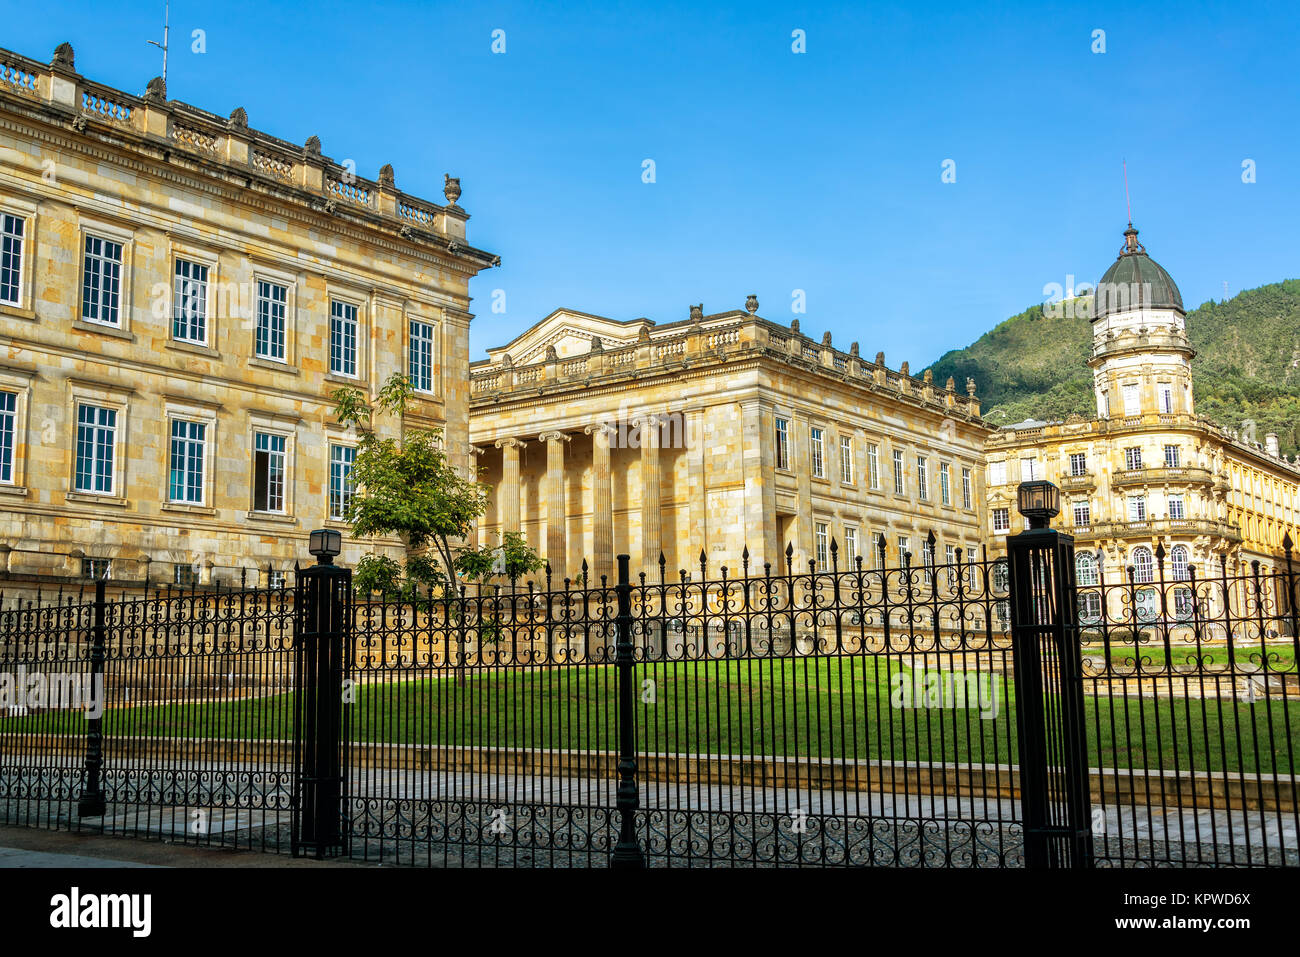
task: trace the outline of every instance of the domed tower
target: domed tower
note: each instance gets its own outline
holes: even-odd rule
[[[1098,417],[1105,418],[1135,417],[1151,413],[1192,414],[1194,409],[1190,360],[1196,355],[1187,340],[1183,304],[1179,290],[1167,271],[1152,259],[1138,240],[1138,232],[1130,222],[1124,233],[1125,244],[1095,290],[1092,314],[1093,348],[1089,365],[1093,370]]]

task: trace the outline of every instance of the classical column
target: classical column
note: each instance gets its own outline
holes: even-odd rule
[[[520,450],[527,444],[515,438],[505,438],[497,441],[494,445],[502,450],[502,479],[497,491],[498,498],[499,528],[502,537],[506,532],[520,532]]]
[[[644,571],[648,581],[657,581],[659,558],[662,552],[661,533],[661,504],[660,447],[659,418],[653,415],[644,415],[639,420],[640,457],[642,478],[641,514],[642,536],[642,567],[638,571]]]
[[[612,486],[610,442],[613,428],[604,423],[586,427],[584,431],[592,437],[593,451],[592,494],[593,502],[591,582],[598,587],[602,574],[610,584],[614,582],[612,510]]]
[[[561,432],[548,432],[539,436],[539,441],[546,443],[546,514],[545,557],[551,567],[555,580],[561,580],[567,572],[566,538],[565,531],[566,517],[564,478],[564,443],[570,439]]]

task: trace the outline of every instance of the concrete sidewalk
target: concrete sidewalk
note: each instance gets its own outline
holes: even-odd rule
[[[0,868],[155,868],[159,867],[236,868],[291,868],[375,866],[345,862],[295,858],[285,855],[179,845],[153,840],[128,839],[0,825]]]

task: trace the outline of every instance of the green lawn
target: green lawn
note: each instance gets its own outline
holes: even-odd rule
[[[996,714],[984,721],[976,708],[891,708],[892,677],[900,672],[898,659],[866,656],[643,664],[636,667],[639,751],[791,755],[908,761],[1015,762],[1014,695],[1001,675],[987,675],[996,694]],[[615,673],[611,666],[554,666],[400,680],[412,671],[381,672],[382,683],[359,684],[351,713],[353,741],[534,748],[614,750]],[[1289,773],[1300,729],[1300,700],[1245,702],[1224,699],[1085,698],[1091,765],[1114,767],[1138,766]],[[105,711],[103,729],[110,736],[285,738],[291,735],[292,694],[226,702],[146,705]],[[83,733],[85,719],[73,711],[0,719],[0,732]]]
[[[1297,668],[1292,644],[1273,643],[1268,645],[1235,646],[1233,650],[1233,664],[1237,673],[1263,667],[1263,654],[1268,653],[1268,672],[1273,673],[1294,673]],[[1167,659],[1163,643],[1148,644],[1111,643],[1110,659],[1113,668],[1138,667],[1143,671],[1162,671]],[[1210,671],[1229,668],[1229,655],[1226,646],[1202,646],[1200,653],[1203,668]],[[1196,647],[1176,642],[1171,649],[1174,671],[1198,667]],[[1084,646],[1083,657],[1101,661],[1104,651],[1103,645],[1098,643]],[[1135,662],[1131,667],[1125,664],[1130,658]]]

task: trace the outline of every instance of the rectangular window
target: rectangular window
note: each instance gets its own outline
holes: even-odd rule
[[[91,580],[106,579],[110,578],[110,563],[108,559],[83,557],[81,563],[82,577]]]
[[[16,422],[17,394],[10,392],[0,392],[0,483],[13,483],[13,474]]]
[[[843,483],[852,484],[854,480],[853,473],[853,458],[852,439],[848,436],[841,435],[839,439],[840,451],[841,479]]]
[[[1001,533],[1008,532],[1010,527],[1009,522],[1009,510],[1006,508],[996,508],[992,510],[993,530],[996,533]]]
[[[191,504],[201,504],[204,500],[204,473],[206,424],[174,418],[171,429],[170,472],[170,501]]]
[[[287,572],[283,570],[270,569],[268,572],[268,588],[273,589],[282,589],[286,587],[287,581]]]
[[[876,490],[880,488],[878,444],[872,443],[867,446],[868,483],[871,489]]]
[[[955,546],[951,545],[945,545],[945,565],[952,566],[956,564]]]
[[[356,448],[348,446],[331,445],[330,452],[329,517],[335,520],[346,520],[354,490],[351,478],[351,474],[356,454]]]
[[[1077,453],[1069,455],[1070,469],[1071,476],[1082,476],[1087,474],[1086,454],[1082,453]]]
[[[776,469],[789,470],[789,423],[787,419],[777,417],[775,421],[775,437]]]
[[[1021,458],[1021,481],[1032,481],[1041,477],[1037,468],[1037,462],[1036,458]]]
[[[1172,393],[1173,391],[1171,385],[1163,383],[1158,385],[1158,390],[1160,406],[1160,412],[1167,414],[1172,413],[1173,409]]]
[[[1140,414],[1140,393],[1139,386],[1135,384],[1126,384],[1122,386],[1122,392],[1124,411],[1125,416],[1132,416]]]
[[[972,508],[973,493],[972,486],[972,474],[970,468],[963,467],[962,472],[962,488],[963,508],[968,509]]]
[[[262,512],[284,512],[285,456],[286,438],[282,435],[258,432],[254,436],[254,459],[253,463],[254,481],[254,510]]]
[[[198,574],[196,566],[192,564],[178,563],[174,565],[174,584],[180,586],[190,587],[198,584]]]
[[[349,303],[331,300],[330,337],[330,372],[351,377],[357,376],[357,307]]]
[[[412,320],[409,325],[410,342],[409,347],[409,377],[413,387],[420,391],[433,392],[433,343],[434,329],[433,324]]]
[[[1181,520],[1185,518],[1184,500],[1182,494],[1170,495],[1168,499],[1168,518],[1175,520]]]
[[[1174,445],[1166,445],[1163,450],[1164,456],[1165,466],[1171,468],[1176,468],[1180,466],[1180,450],[1178,446]]]
[[[111,325],[119,325],[120,315],[120,293],[123,244],[87,234],[85,241],[83,281],[82,320]]]
[[[1086,501],[1074,502],[1073,509],[1073,519],[1075,527],[1085,528],[1090,526],[1090,503]]]
[[[1145,521],[1147,517],[1146,501],[1145,496],[1130,496],[1128,499],[1128,513],[1130,522],[1136,522]]]
[[[940,479],[941,504],[946,506],[951,504],[950,471],[950,466],[946,463],[940,464],[940,471],[939,475]]]
[[[1131,447],[1125,449],[1125,466],[1127,470],[1138,470],[1142,469],[1142,451],[1140,447]]]
[[[286,286],[258,279],[256,343],[256,355],[261,358],[277,361],[285,361],[287,294],[288,290]]]
[[[811,468],[813,477],[824,478],[823,433],[822,429],[813,427],[810,431]]]
[[[173,298],[173,337],[178,340],[202,344],[206,344],[206,324],[209,270],[206,265],[194,263],[178,258],[175,263]]]
[[[845,538],[845,558],[848,563],[853,563],[858,555],[858,529],[853,526],[846,525],[844,530]]]
[[[22,284],[22,263],[25,220],[10,213],[0,214],[0,302],[16,305],[21,304]]]
[[[827,523],[815,523],[815,532],[816,560],[819,567],[823,569],[827,567],[829,562],[828,554],[828,528]]]
[[[922,500],[928,499],[928,464],[927,459],[923,456],[917,456],[918,497]]]
[[[894,484],[894,491],[895,495],[905,495],[904,453],[900,450],[893,450],[892,456],[893,462]]]
[[[1005,485],[1007,481],[1007,464],[1005,461],[989,462],[988,469],[988,481],[991,486],[998,486]]]
[[[74,490],[96,494],[112,494],[114,490],[114,464],[117,410],[79,404]]]
[[[910,552],[909,538],[906,536],[899,536],[897,540],[898,545],[899,563],[901,566]]]

